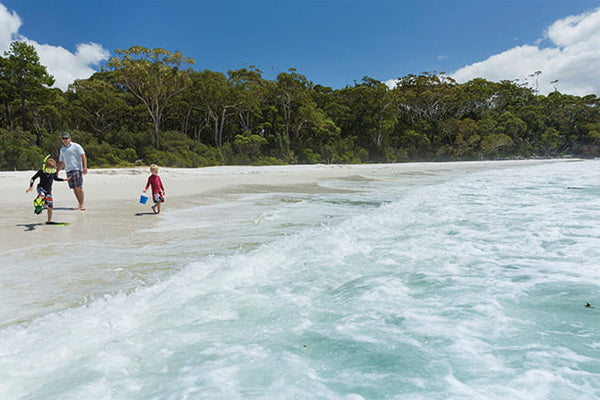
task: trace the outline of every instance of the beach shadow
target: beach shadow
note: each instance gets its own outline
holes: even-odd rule
[[[158,215],[158,214],[151,212],[141,212],[133,214],[136,216],[151,215]]]
[[[72,211],[79,210],[78,208],[74,207],[54,207],[53,210],[58,210],[65,211],[63,210]]]
[[[26,227],[25,231],[32,231],[36,229],[36,226],[40,226],[45,224],[39,223],[34,223],[32,224],[18,224],[15,226],[22,226]]]

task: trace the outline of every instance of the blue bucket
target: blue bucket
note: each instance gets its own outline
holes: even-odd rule
[[[148,199],[148,197],[144,195],[141,195],[140,198],[139,203],[142,204],[146,204]]]

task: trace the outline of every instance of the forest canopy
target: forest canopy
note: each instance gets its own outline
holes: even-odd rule
[[[0,59],[0,170],[36,169],[46,154],[57,155],[60,147],[59,132],[68,131],[86,150],[90,167],[119,167],[155,163],[163,166],[188,167],[228,164],[351,163],[466,160],[557,157],[569,155],[593,157],[600,154],[600,114],[597,97],[592,94],[582,97],[554,92],[542,96],[526,83],[515,81],[493,82],[479,78],[460,84],[444,73],[427,72],[398,78],[394,87],[367,76],[341,89],[335,89],[312,82],[293,68],[278,74],[274,80],[263,79],[262,71],[254,66],[223,72],[192,69],[194,61],[180,53],[137,46],[117,51],[104,68],[87,79],[77,80],[65,91],[51,87],[54,80],[40,60],[33,46],[15,40]]]

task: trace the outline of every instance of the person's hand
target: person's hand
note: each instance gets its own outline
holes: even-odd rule
[[[83,168],[83,173],[85,176],[88,172],[88,168]]]
[[[28,187],[30,188],[26,189],[25,193],[26,191],[26,193],[31,191],[32,189],[32,187]]]
[[[73,177],[71,176],[67,176],[67,178],[65,178],[65,181],[67,181],[71,179]]]

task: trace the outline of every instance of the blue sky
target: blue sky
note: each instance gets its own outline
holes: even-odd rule
[[[350,85],[366,76],[383,81],[426,71],[443,71],[463,81],[479,76],[492,80],[524,79],[537,70],[544,72],[537,80],[541,92],[551,91],[550,81],[558,79],[558,90],[579,94],[600,93],[600,77],[591,82],[574,65],[591,74],[598,70],[589,66],[597,61],[600,68],[600,51],[581,60],[573,59],[575,54],[600,45],[600,13],[598,0],[387,0],[281,0],[277,1],[191,0],[0,0],[0,51],[5,51],[10,40],[27,40],[34,44],[51,72],[57,77],[57,86],[64,88],[74,78],[85,78],[119,48],[127,48],[134,45],[178,51],[195,60],[194,68],[224,72],[252,65],[258,66],[269,80],[292,66],[314,83],[339,88]],[[570,31],[578,29],[584,31],[577,40]],[[3,22],[7,18],[20,23],[11,25]]]

